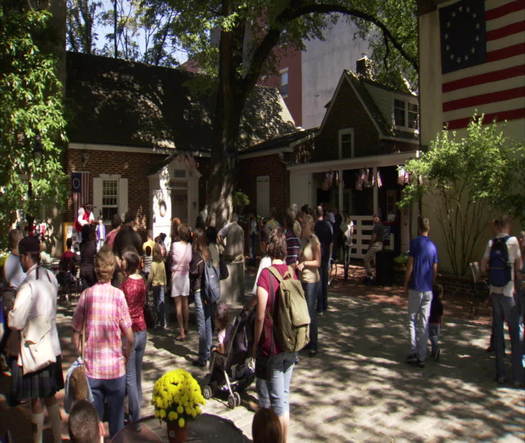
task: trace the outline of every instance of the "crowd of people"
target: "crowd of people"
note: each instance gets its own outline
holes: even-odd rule
[[[122,222],[116,215],[107,235],[93,219],[79,226],[79,255],[74,250],[73,238],[68,239],[67,248],[60,260],[58,277],[40,264],[41,244],[37,236],[25,236],[16,228],[9,233],[10,254],[4,265],[5,286],[2,295],[2,323],[9,328],[3,331],[2,351],[7,357],[12,380],[9,398],[11,406],[30,399],[34,441],[41,442],[46,407],[55,441],[60,441],[60,416],[55,394],[64,387],[60,344],[56,323],[58,284],[67,285],[79,273],[82,289],[72,317],[73,343],[84,368],[91,401],[99,420],[108,420],[110,437],[114,436],[125,426],[127,405],[127,422],[140,421],[142,398],[142,368],[149,327],[164,330],[170,326],[167,293],[173,298],[177,330],[174,340],[186,341],[190,332],[189,307],[193,302],[199,339],[195,366],[207,367],[214,352],[224,353],[229,323],[228,306],[220,302],[221,295],[215,294],[224,275],[221,251],[231,233],[238,243],[243,239],[235,218],[219,231],[199,220],[194,229],[173,218],[170,246],[165,244],[165,233],[153,238],[151,231],[143,231],[135,218],[128,217]],[[274,214],[262,223],[254,217],[248,219],[249,255],[261,257],[252,296],[244,308],[255,312],[251,354],[255,362],[256,387],[261,411],[254,420],[254,433],[260,434],[277,432],[281,441],[287,441],[290,387],[298,352],[289,350],[278,338],[274,313],[278,308],[281,280],[296,279],[302,288],[309,318],[307,355],[314,358],[319,351],[318,316],[327,312],[330,263],[337,256],[344,264],[347,279],[353,228],[352,220],[320,206],[314,209],[304,206],[299,211],[291,207],[281,218]],[[488,271],[493,313],[493,331],[498,382],[505,380],[503,333],[504,320],[509,324],[512,348],[513,380],[516,385],[523,383],[523,293],[517,285],[522,269],[520,246],[517,239],[509,235],[509,222],[500,220],[495,223],[496,236],[487,246],[481,267]],[[437,249],[429,237],[429,219],[419,218],[418,236],[411,241],[405,283],[408,299],[409,351],[407,362],[424,368],[429,337],[432,357],[437,360],[440,354],[439,337],[443,307],[441,301],[442,287],[436,284],[438,260]],[[374,217],[372,240],[365,261],[368,271],[372,270],[374,254],[382,249],[384,233],[379,217]],[[82,404],[76,408],[88,418],[90,412]],[[148,298],[150,291],[153,297],[153,308],[150,313]],[[74,434],[77,421],[69,422]],[[267,428],[266,422],[280,425]],[[215,331],[218,343],[212,345]]]

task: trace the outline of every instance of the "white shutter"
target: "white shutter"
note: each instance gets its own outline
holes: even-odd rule
[[[93,180],[93,213],[96,218],[100,217],[102,214],[102,208],[103,188],[102,179],[99,177],[94,177]]]
[[[128,179],[126,178],[121,178],[119,181],[119,214],[122,216],[123,220],[128,210]]]
[[[270,180],[269,176],[257,176],[256,179],[256,194],[257,210],[257,214],[265,217],[270,215]]]

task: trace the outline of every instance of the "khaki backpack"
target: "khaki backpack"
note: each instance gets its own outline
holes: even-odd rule
[[[301,350],[309,343],[309,329],[310,319],[307,302],[305,296],[302,286],[299,280],[292,278],[293,270],[290,266],[284,277],[271,265],[268,269],[279,282],[279,288],[277,292],[273,311],[275,336],[283,351],[290,352],[296,352]]]

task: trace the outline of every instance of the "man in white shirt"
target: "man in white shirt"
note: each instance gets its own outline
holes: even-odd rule
[[[511,341],[512,363],[513,385],[520,386],[523,382],[523,366],[522,359],[523,345],[520,330],[520,312],[518,300],[517,276],[522,266],[522,260],[519,243],[516,237],[510,235],[510,221],[506,218],[494,220],[495,239],[489,240],[481,262],[481,269],[489,275],[490,296],[493,309],[494,344],[496,355],[496,381],[501,384],[506,382],[505,373],[504,322],[508,323],[508,328]]]

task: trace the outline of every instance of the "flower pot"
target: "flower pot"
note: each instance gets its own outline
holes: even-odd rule
[[[168,442],[173,443],[184,443],[187,439],[188,435],[188,431],[187,426],[179,427],[177,421],[167,421]]]

